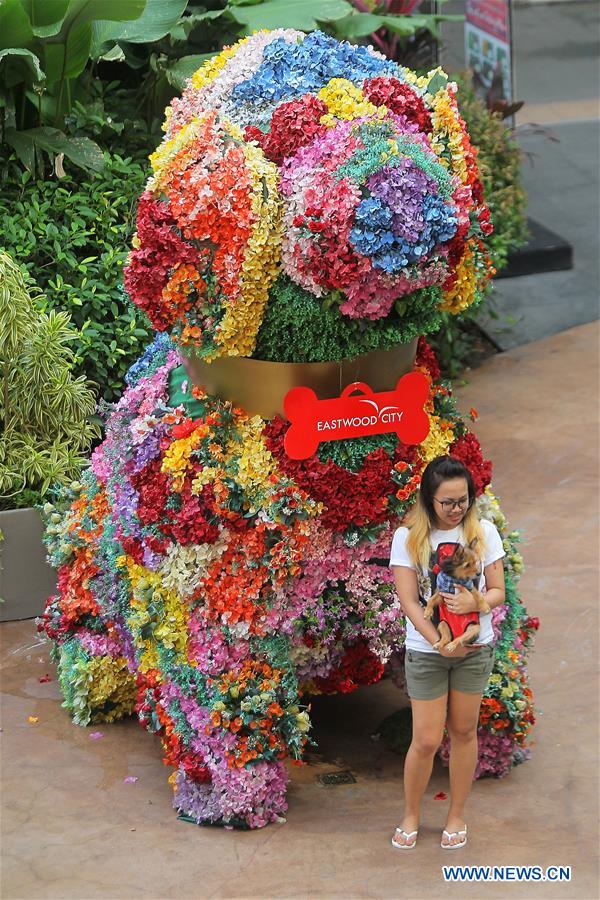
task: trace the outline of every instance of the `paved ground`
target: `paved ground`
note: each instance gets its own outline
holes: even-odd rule
[[[525,100],[525,105],[518,116],[517,138],[523,151],[523,180],[528,196],[530,216],[570,242],[574,248],[574,268],[570,271],[529,276],[496,281],[493,303],[501,319],[493,320],[483,314],[480,323],[504,350],[536,340],[597,318],[600,281],[598,238],[600,224],[599,185],[600,138],[598,124],[600,105],[599,34],[600,6],[593,2],[570,2],[550,5],[519,6],[514,9],[514,41],[516,76],[516,99]],[[462,24],[444,27],[443,65],[451,71],[464,67]],[[448,12],[464,12],[464,2],[452,0],[443,9]]]
[[[448,801],[434,801],[435,793],[448,788],[447,770],[437,763],[426,795],[418,846],[411,852],[396,851],[388,843],[402,804],[402,759],[369,739],[374,726],[406,700],[388,681],[346,697],[317,699],[313,710],[322,761],[293,773],[288,823],[246,833],[201,828],[176,820],[158,743],[131,721],[89,730],[72,726],[60,704],[56,681],[40,684],[39,677],[54,671],[45,645],[38,645],[32,622],[2,625],[3,746],[2,897],[6,900],[26,898],[99,898],[103,900],[177,898],[279,900],[346,900],[414,898],[596,898],[599,894],[597,866],[598,826],[597,788],[598,698],[597,410],[590,400],[589,385],[597,383],[597,328],[590,324],[492,358],[471,374],[470,384],[459,391],[461,409],[479,408],[478,435],[495,464],[495,488],[512,523],[524,530],[527,570],[521,585],[530,613],[542,619],[529,671],[539,713],[532,758],[503,778],[475,782],[468,809],[469,845],[451,855],[438,847]],[[572,865],[571,884],[444,885],[441,864]],[[358,781],[354,786],[318,787],[317,773],[350,766]],[[89,740],[93,730],[103,731],[103,739]],[[127,774],[139,777],[135,784],[124,784]]]

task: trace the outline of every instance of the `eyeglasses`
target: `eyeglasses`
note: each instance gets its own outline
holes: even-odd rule
[[[445,500],[439,500],[434,497],[433,499],[441,505],[442,509],[446,512],[452,512],[455,508],[464,509],[469,508],[472,502],[469,497],[462,498],[458,500],[453,500],[449,499]]]

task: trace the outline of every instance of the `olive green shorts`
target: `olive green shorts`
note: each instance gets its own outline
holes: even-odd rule
[[[443,656],[437,652],[428,652],[406,649],[405,660],[405,671],[408,694],[411,699],[422,700],[435,699],[442,696],[451,689],[467,693],[483,694],[494,665],[494,645],[489,643],[463,657],[454,659]]]

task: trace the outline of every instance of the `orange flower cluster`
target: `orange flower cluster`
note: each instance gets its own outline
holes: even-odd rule
[[[195,266],[189,263],[182,263],[175,267],[167,284],[163,290],[163,300],[173,319],[180,317],[191,308],[197,296],[201,296],[206,289],[206,284]],[[198,329],[200,335],[202,330]]]
[[[483,697],[480,712],[480,724],[487,725],[491,717],[499,714],[504,711],[504,707],[502,703],[495,698],[491,697]],[[494,723],[492,727],[497,727]]]
[[[99,606],[89,588],[90,579],[97,575],[99,571],[93,560],[93,554],[91,548],[87,545],[76,551],[74,560],[67,566],[61,568],[58,579],[60,591],[59,607],[61,611],[61,626],[67,628],[71,626],[86,614],[97,615],[99,611]]]
[[[283,759],[287,754],[285,740],[281,734],[280,723],[286,712],[279,702],[272,698],[281,680],[281,672],[268,664],[255,659],[247,659],[238,672],[229,671],[218,680],[218,689],[225,701],[216,703],[210,715],[211,726],[223,728],[236,735],[240,732],[234,748],[226,753],[229,768],[241,768],[247,763],[267,754],[273,759]],[[244,698],[264,701],[259,707],[245,705]]]
[[[405,503],[414,493],[421,481],[421,474],[414,469],[421,464],[422,469],[422,462],[419,457],[415,464],[410,464],[403,460],[396,462],[393,468],[392,477],[394,481],[400,485],[394,496],[400,501]]]
[[[259,660],[248,659],[244,661],[239,672],[229,671],[219,680],[218,687],[221,694],[227,694],[235,683],[240,692],[246,691],[251,681],[259,681],[258,687],[259,691],[267,691],[278,685],[281,677],[280,671],[273,668],[267,663]],[[209,684],[214,680],[209,679]]]
[[[264,592],[270,590],[270,574],[268,569],[259,562],[267,552],[264,523],[260,523],[256,528],[245,530],[241,542],[231,542],[223,554],[210,565],[207,575],[199,584],[194,596],[206,603],[208,618],[213,623],[230,625],[240,622],[249,623],[251,633],[258,634],[264,633],[259,621],[265,613],[265,606],[260,602]]]

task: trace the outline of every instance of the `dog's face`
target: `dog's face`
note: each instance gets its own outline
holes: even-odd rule
[[[453,555],[443,562],[442,568],[445,573],[454,577],[465,581],[475,578],[479,573],[480,560],[475,550],[477,541],[475,540],[467,546],[458,546]]]

